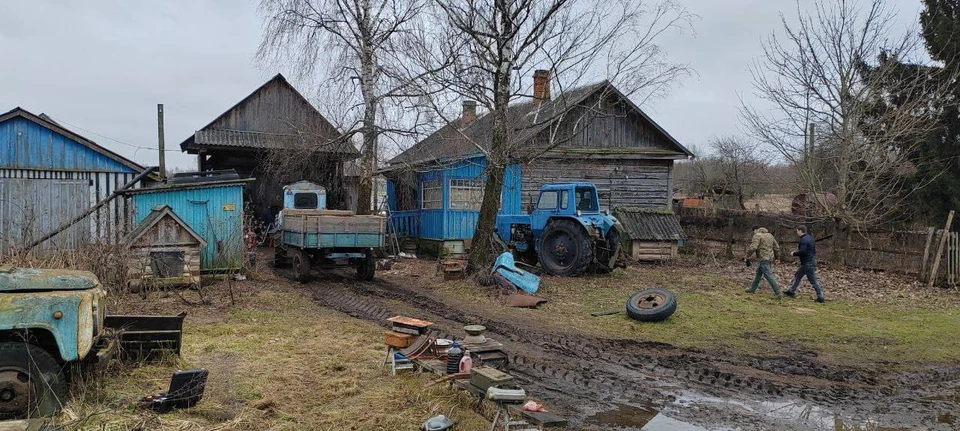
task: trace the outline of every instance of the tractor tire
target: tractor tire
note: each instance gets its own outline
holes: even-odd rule
[[[293,252],[292,261],[295,279],[299,282],[303,283],[309,280],[311,265],[311,260],[309,255],[302,249],[295,249]]]
[[[274,246],[274,254],[273,267],[279,269],[288,267],[290,263],[288,259],[286,247],[282,244],[278,242]]]
[[[363,260],[357,267],[357,276],[359,280],[366,281],[371,281],[374,279],[376,268],[376,260],[372,252],[368,252],[366,257]]]
[[[633,319],[644,322],[656,322],[664,320],[671,316],[676,311],[677,305],[677,301],[674,294],[667,290],[659,288],[653,288],[637,292],[630,297],[626,303],[626,312]]]
[[[578,276],[586,272],[593,261],[594,255],[594,248],[592,240],[582,226],[571,220],[561,219],[550,222],[546,227],[541,236],[538,256],[541,266],[546,274],[572,277]]]
[[[65,370],[60,366],[59,361],[42,348],[23,342],[1,342],[0,347],[0,419],[16,419],[40,416],[55,416],[67,401],[68,388]]]

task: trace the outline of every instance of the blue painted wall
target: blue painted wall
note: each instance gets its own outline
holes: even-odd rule
[[[201,254],[201,270],[219,270],[238,269],[241,265],[244,254],[242,212],[243,208],[243,184],[230,184],[209,187],[180,189],[159,190],[155,192],[139,192],[132,195],[132,201],[136,212],[134,223],[139,225],[149,214],[154,206],[167,204],[189,226],[208,242]]]
[[[88,171],[134,173],[132,169],[109,157],[91,149],[61,134],[22,117],[15,117],[0,123],[0,168],[15,169],[30,169],[64,171]]]
[[[418,209],[421,204],[421,185],[426,181],[440,180],[444,186],[443,191],[443,209],[419,210],[420,224],[419,236],[428,239],[455,240],[472,238],[477,224],[479,211],[471,210],[449,209],[450,197],[450,180],[461,179],[469,179],[484,180],[485,157],[479,156],[436,169],[418,173],[416,188]],[[500,214],[521,214],[521,167],[518,163],[509,166],[505,173]],[[396,211],[395,183],[388,180],[387,189],[387,200],[391,210]]]

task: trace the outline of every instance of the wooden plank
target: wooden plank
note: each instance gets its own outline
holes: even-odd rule
[[[947,236],[949,232],[955,212],[954,210],[951,210],[948,215],[942,235],[941,235],[938,247],[932,266],[931,274],[927,284],[928,287],[932,287],[936,280],[937,274],[939,269],[940,261]]]

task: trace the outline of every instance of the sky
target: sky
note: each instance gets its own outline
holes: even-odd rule
[[[179,152],[179,144],[280,71],[253,60],[263,31],[255,0],[180,0],[146,2],[119,0],[35,0],[26,2],[6,1],[0,14],[0,113],[19,106],[36,114],[45,113],[64,126],[145,166],[158,164],[157,103],[164,103],[167,166],[194,169],[196,157]],[[669,35],[660,41],[672,60],[691,66],[697,73],[678,82],[666,97],[649,101],[641,108],[683,144],[703,148],[712,137],[742,134],[738,110],[742,100],[752,104],[750,65],[762,55],[762,39],[781,29],[780,14],[795,15],[795,0],[677,0],[696,16],[692,31]],[[916,31],[921,0],[889,0],[888,7],[897,12],[897,28]],[[293,82],[312,100],[308,83]],[[321,114],[329,101],[314,101]]]

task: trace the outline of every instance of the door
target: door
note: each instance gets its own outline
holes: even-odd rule
[[[531,216],[531,225],[534,236],[538,238],[542,232],[548,220],[562,212],[568,209],[569,202],[569,198],[567,190],[548,190],[541,192],[536,208]]]

